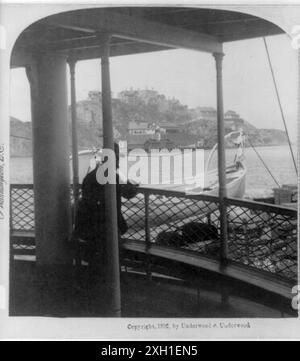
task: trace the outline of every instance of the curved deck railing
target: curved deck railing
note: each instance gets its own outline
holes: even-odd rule
[[[133,199],[123,201],[122,211],[129,227],[128,231],[123,237],[125,249],[154,256],[177,260],[186,263],[218,272],[222,269],[223,274],[268,288],[278,285],[284,285],[286,293],[289,286],[295,284],[297,280],[297,210],[253,201],[227,198],[225,200],[228,212],[228,266],[226,270],[220,268],[219,209],[219,197],[204,195],[190,195],[180,192],[140,188],[138,196]],[[25,241],[24,232],[34,233],[34,194],[32,185],[18,184],[11,184],[11,218],[12,250],[19,249],[19,254],[25,253],[28,249],[32,250],[33,244]],[[18,245],[18,231],[20,235]]]

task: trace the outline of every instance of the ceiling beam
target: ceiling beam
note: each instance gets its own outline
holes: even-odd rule
[[[104,9],[100,17],[98,13],[89,15],[88,17],[76,12],[60,14],[41,21],[46,24],[68,29],[93,32],[107,32],[118,37],[174,48],[181,48],[202,51],[212,53],[222,52],[222,44],[216,37],[194,31],[150,21],[137,17],[124,15]]]
[[[219,38],[224,42],[229,41],[233,41],[240,38],[245,39],[260,36],[264,36],[278,34],[284,32],[276,26],[269,26],[267,30],[265,22],[257,18],[252,18],[249,20],[238,20],[214,22],[210,22],[206,23],[206,26],[197,24],[194,28],[190,27],[190,30],[202,33],[209,33]],[[81,49],[99,46],[99,41],[96,33],[95,32],[84,35],[71,37],[53,40],[45,41],[42,37],[33,36],[30,38],[20,38],[18,41],[21,48],[26,48],[30,51],[56,51]],[[124,39],[113,37],[110,46],[117,46],[121,43],[133,44],[135,40]],[[192,26],[192,22],[188,24],[182,24],[181,27]],[[228,28],[223,25],[228,23]]]
[[[24,42],[20,42],[18,47],[26,49],[29,51],[36,52],[61,51],[65,51],[78,49],[99,46],[99,39],[95,33],[91,35],[74,38],[69,38],[60,40],[50,41],[31,41],[24,44]],[[111,40],[110,47],[117,46],[121,44],[131,44],[135,42],[132,40],[117,38],[116,37]]]
[[[125,43],[113,44],[116,46],[111,46],[110,51],[110,56],[112,57],[121,56],[151,52],[161,51],[166,50],[170,50],[170,48],[146,43],[141,43],[133,42],[135,43],[123,42]],[[99,59],[102,55],[102,47],[98,45],[93,47],[59,51],[55,53],[60,54],[67,59],[71,59],[79,61],[95,59]],[[24,67],[31,64],[34,60],[36,55],[37,57],[44,52],[40,51],[35,52],[29,51],[23,48],[18,48],[13,51],[11,58],[11,68],[17,68]]]
[[[166,50],[170,50],[170,47],[163,47],[155,44],[139,43],[136,42],[131,44],[120,44],[117,46],[110,48],[110,57],[123,56],[151,52],[161,51]],[[68,52],[68,58],[73,59],[79,61],[83,60],[98,59],[102,56],[102,47],[98,46],[99,47],[94,47],[86,49],[76,49]]]

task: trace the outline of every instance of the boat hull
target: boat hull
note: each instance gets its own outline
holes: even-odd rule
[[[181,197],[177,186],[174,190],[172,187],[160,189],[159,187],[153,188],[154,194],[149,196],[149,219],[150,227],[159,226],[163,224],[170,224],[185,219],[196,217],[198,220],[206,217],[210,213],[215,212],[218,208],[218,204],[214,202],[210,202],[204,201],[184,198]],[[145,225],[145,206],[143,198],[126,201],[123,204],[123,212],[128,225],[130,229],[144,229]],[[227,196],[230,198],[242,198],[245,192],[246,168],[243,167],[237,171],[235,175],[231,171],[227,186]],[[185,194],[196,195],[205,195],[218,196],[219,189],[218,185],[214,188],[200,193],[195,189],[190,189]],[[155,195],[155,190],[165,190],[166,194],[163,196],[159,195]],[[168,196],[168,190],[172,192],[172,196]],[[176,196],[176,189],[178,192],[178,199]]]

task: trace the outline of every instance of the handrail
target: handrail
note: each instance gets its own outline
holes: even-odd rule
[[[280,215],[284,215],[293,217],[293,216],[297,217],[297,210],[279,205],[271,204],[260,202],[249,200],[230,198],[226,197],[225,201],[228,206],[232,206],[232,205],[240,207],[246,207],[251,209],[256,210],[264,211],[272,213],[280,213]]]
[[[202,194],[191,194],[180,191],[172,190],[167,190],[144,187],[139,187],[138,189],[141,193],[154,195],[158,195],[172,197],[183,197],[187,199],[190,199],[202,201],[208,201],[212,202],[217,203],[219,202],[219,198],[217,196]]]
[[[279,213],[288,216],[297,216],[297,210],[286,207],[279,205],[266,203],[243,199],[233,198],[228,197],[224,199],[228,206],[232,205],[240,207],[247,207],[255,210],[268,211],[266,212]],[[203,194],[191,194],[183,192],[182,191],[157,189],[149,187],[138,187],[138,192],[143,194],[164,196],[173,197],[183,197],[187,199],[197,200],[202,201],[208,201],[218,203],[220,199],[216,196]],[[21,189],[33,189],[33,184],[24,184],[14,183],[10,184],[10,188]]]
[[[243,265],[255,269],[278,275],[292,281],[296,279],[297,227],[297,210],[285,207],[248,200],[225,197],[224,201],[230,216],[230,236],[228,261]],[[146,187],[139,187],[138,192],[142,197],[137,206],[130,201],[123,203],[124,207],[123,211],[126,216],[129,227],[129,232],[126,237],[127,241],[131,237],[137,241],[144,241],[146,257],[145,267],[147,274],[151,279],[151,262],[153,247],[160,234],[168,246],[172,248],[172,243],[169,244],[168,237],[173,235],[178,243],[177,237],[191,237],[189,233],[183,234],[182,226],[188,222],[203,222],[204,218],[200,218],[200,214],[205,216],[209,225],[219,228],[219,220],[218,205],[221,201],[216,196],[201,194],[187,194],[181,191],[156,189]],[[15,236],[14,243],[18,239],[23,242],[19,235],[13,231],[25,231],[29,224],[34,226],[33,203],[34,192],[32,184],[11,184],[11,199],[13,203],[11,209],[11,237]],[[218,255],[218,240],[212,239],[210,246],[197,249],[190,248],[195,255],[212,256],[219,265]],[[23,205],[24,194],[30,198],[30,207]],[[165,196],[156,207],[155,196]],[[179,250],[183,251],[180,244],[174,243]],[[196,242],[194,238],[191,238],[191,243]],[[20,200],[17,198],[19,188]],[[252,227],[254,222],[257,227]]]
[[[200,254],[196,254],[188,250],[178,249],[152,244],[150,248],[146,251],[146,245],[140,242],[133,240],[125,240],[122,244],[123,248],[131,251],[135,251],[141,253],[147,253],[157,257],[165,258],[192,266],[202,268],[207,270],[213,272],[248,283],[261,288],[288,299],[292,299],[292,295],[290,291],[293,284],[293,281],[285,279],[278,275],[262,270],[255,269],[248,266],[230,260],[227,265],[227,267],[220,267],[218,260]]]
[[[10,185],[10,189],[14,189],[12,188],[19,189],[33,189],[33,184],[31,183],[26,184],[18,183],[11,183]]]

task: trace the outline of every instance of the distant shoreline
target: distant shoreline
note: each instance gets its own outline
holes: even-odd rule
[[[259,145],[255,145],[254,144],[255,148],[272,147],[279,147],[288,146],[288,143],[284,144],[273,144]],[[9,159],[18,158],[32,158],[32,155],[14,155],[9,157],[11,158]],[[297,147],[297,144],[293,143],[292,142],[292,147]],[[243,149],[252,149],[252,147],[246,147]],[[206,151],[212,150],[210,149],[203,149]],[[85,148],[84,150],[86,150]],[[91,148],[92,150],[92,147]]]

